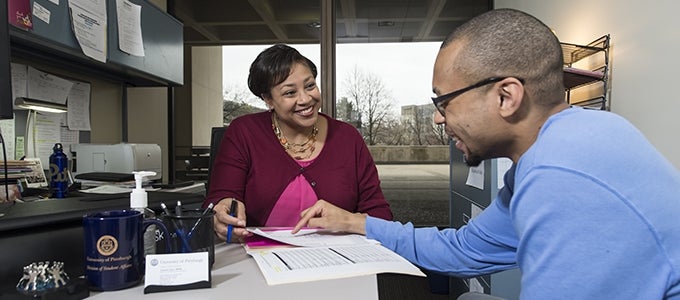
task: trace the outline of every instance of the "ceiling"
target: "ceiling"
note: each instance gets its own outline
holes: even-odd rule
[[[246,45],[284,43],[291,44],[307,44],[320,42],[320,31],[319,26],[322,0],[176,0],[168,2],[168,10],[184,24],[184,41],[186,45]],[[450,31],[467,20],[492,8],[494,0],[334,0],[337,24],[336,35],[338,43],[364,43],[442,41]]]

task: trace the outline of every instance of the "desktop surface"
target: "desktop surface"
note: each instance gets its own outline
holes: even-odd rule
[[[60,223],[80,222],[83,215],[89,212],[117,209],[125,209],[130,207],[129,193],[113,194],[94,194],[80,193],[64,199],[52,199],[27,202],[18,202],[13,205],[4,207],[4,216],[0,218],[0,232],[17,229],[23,229]],[[184,204],[200,205],[204,198],[202,194],[156,191],[149,191],[148,196],[149,207],[159,212],[160,202],[175,203],[179,200]]]
[[[84,274],[84,264],[83,260],[84,250],[82,222],[83,216],[89,212],[120,209],[130,209],[129,193],[110,195],[85,195],[60,199],[41,200],[22,203],[17,202],[13,205],[2,207],[4,216],[0,217],[0,248],[4,252],[0,258],[0,300],[8,290],[12,290],[22,275],[23,267],[33,262],[46,261],[59,261],[64,262],[64,267],[69,276],[79,276]],[[185,207],[199,207],[205,198],[203,194],[175,192],[149,191],[148,196],[149,207],[159,212],[161,202],[175,204],[179,199]]]
[[[268,285],[254,260],[245,251],[241,245],[221,243],[215,247],[215,262],[211,271],[212,281],[212,288],[143,294],[143,283],[132,288],[117,291],[103,292],[92,292],[88,299],[146,299],[150,300],[197,299],[288,299],[330,300],[337,299],[373,300],[378,299],[378,291],[376,275],[361,276],[337,279],[274,285]]]

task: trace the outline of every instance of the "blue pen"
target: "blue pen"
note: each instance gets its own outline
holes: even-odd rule
[[[236,200],[233,197],[232,200],[229,213],[230,216],[234,217],[236,216],[237,204],[238,204]],[[232,232],[233,230],[233,226],[230,224],[229,223],[227,227],[226,242],[230,244]]]
[[[170,219],[174,226],[177,237],[181,241],[182,248],[181,252],[186,253],[191,252],[191,247],[188,240],[188,236],[183,232],[181,225],[181,219],[179,222],[171,217],[171,213],[165,203],[161,202],[160,206],[164,212]],[[178,217],[182,214],[181,213],[181,202],[177,200],[176,215]],[[177,215],[179,211],[180,215]]]

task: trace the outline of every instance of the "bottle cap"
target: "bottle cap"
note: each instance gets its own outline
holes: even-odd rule
[[[143,178],[147,176],[155,176],[157,173],[150,171],[140,171],[138,172],[133,172],[135,179],[135,187],[132,191],[130,195],[130,207],[134,209],[139,208],[146,208],[148,205],[148,201],[147,192],[142,187]]]

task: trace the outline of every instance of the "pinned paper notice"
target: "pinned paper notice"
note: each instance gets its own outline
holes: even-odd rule
[[[71,27],[83,53],[85,55],[95,60],[105,63],[107,56],[107,25],[106,4],[106,0],[68,0],[69,11],[71,12]]]
[[[141,5],[138,5],[126,0],[116,0],[116,6],[118,19],[117,20],[119,48],[122,51],[135,56],[145,56],[143,41],[141,23]]]
[[[470,167],[469,169],[468,176],[465,184],[479,189],[482,190],[484,189],[484,166],[485,162],[483,160],[480,165],[476,167]]]
[[[497,160],[497,187],[499,190],[504,187],[504,175],[512,166],[513,161],[507,158],[500,158],[498,159]]]

